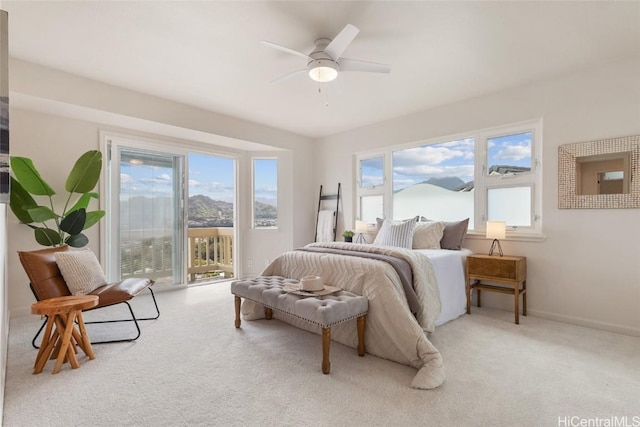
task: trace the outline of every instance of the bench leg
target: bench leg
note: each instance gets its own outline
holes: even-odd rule
[[[365,332],[366,316],[361,316],[357,318],[357,324],[358,346],[358,354],[360,357],[364,357],[365,353],[364,330]]]
[[[273,312],[271,308],[269,308],[265,307],[265,316],[266,320],[271,320],[273,315]]]
[[[240,328],[241,324],[240,309],[241,311],[241,298],[237,296],[234,297],[235,309],[235,328]]]
[[[327,328],[322,328],[322,351],[323,355],[322,364],[322,370],[323,374],[329,374],[330,370],[330,353],[331,331],[331,327]]]

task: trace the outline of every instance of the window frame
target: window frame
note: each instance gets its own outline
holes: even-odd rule
[[[428,145],[434,145],[473,137],[475,145],[474,159],[474,229],[469,231],[469,235],[480,235],[485,233],[488,214],[488,198],[487,193],[489,189],[525,186],[531,186],[531,226],[507,227],[507,236],[542,237],[542,168],[541,164],[542,154],[542,118],[451,135],[405,144],[394,145],[372,151],[354,153],[355,161],[355,177],[356,196],[355,205],[356,219],[360,219],[361,214],[360,197],[371,195],[383,195],[384,218],[393,218],[393,198],[392,179],[388,179],[393,174],[393,152]],[[513,175],[503,176],[488,176],[488,141],[493,138],[511,135],[523,134],[531,132],[531,170]],[[361,187],[361,161],[382,156],[384,160],[384,181],[382,186]]]

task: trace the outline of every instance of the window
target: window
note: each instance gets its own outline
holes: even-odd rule
[[[541,194],[536,194],[536,187],[540,188],[541,176],[540,170],[536,170],[534,159],[540,155],[534,156],[534,147],[540,151],[540,143],[534,143],[536,137],[540,135],[541,126],[537,121],[523,125],[520,125],[501,129],[487,133],[482,139],[485,146],[486,158],[483,165],[484,177],[478,183],[478,188],[483,190],[479,198],[482,209],[480,213],[484,221],[505,221],[508,229],[524,231],[540,231],[539,224],[536,226],[537,215],[535,205],[540,206],[539,199]]]
[[[384,218],[384,204],[385,178],[385,156],[375,156],[359,159],[358,188],[358,218],[369,223],[375,223],[377,218]]]
[[[278,173],[277,159],[269,158],[253,158],[253,224],[254,228],[277,228],[277,171]]]
[[[360,160],[360,186],[364,188],[372,188],[383,185],[384,181],[384,158],[383,156]]]
[[[393,151],[392,156],[393,184],[393,219],[403,219],[420,216],[430,219],[451,221],[470,218],[469,228],[473,228],[474,210],[474,176],[475,142],[473,138],[465,138],[457,140],[432,144],[401,150]]]
[[[377,218],[383,218],[384,214],[383,205],[384,207],[383,199],[383,195],[375,195],[371,196],[360,196],[360,219],[368,223],[375,223]]]
[[[541,227],[539,211],[541,206],[541,170],[538,160],[541,156],[541,121],[537,120],[499,128],[470,132],[465,135],[441,138],[408,146],[392,147],[381,153],[356,155],[359,164],[357,210],[360,219],[370,222],[374,214],[400,220],[417,216],[436,220],[453,221],[469,218],[469,229],[483,232],[487,220],[506,221],[509,232],[530,233],[541,233]],[[392,178],[390,186],[385,179],[387,169]]]

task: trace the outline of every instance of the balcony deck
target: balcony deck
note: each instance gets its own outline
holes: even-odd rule
[[[190,284],[233,278],[233,245],[234,227],[209,227],[207,228],[189,228],[187,236],[188,259],[186,268],[187,274],[186,282]],[[146,240],[127,243],[127,249],[123,250],[121,262],[122,278],[143,277],[154,279],[160,283],[173,281],[171,238],[156,237]]]

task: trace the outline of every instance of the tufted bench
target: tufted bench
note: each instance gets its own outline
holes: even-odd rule
[[[235,297],[235,327],[240,329],[241,323],[240,317],[241,297],[253,301],[265,307],[265,319],[272,319],[272,310],[279,311],[322,327],[322,349],[323,353],[322,370],[324,374],[330,373],[330,361],[329,357],[332,326],[352,320],[357,318],[358,355],[363,357],[365,353],[364,337],[365,319],[368,309],[368,298],[345,291],[340,291],[334,294],[316,297],[310,296],[301,296],[286,292],[282,289],[285,284],[297,284],[299,281],[277,276],[260,276],[256,278],[231,282],[231,292]]]

